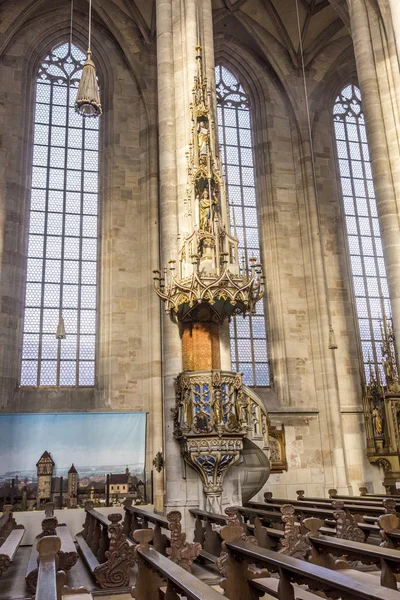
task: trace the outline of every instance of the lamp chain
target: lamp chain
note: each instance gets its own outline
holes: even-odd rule
[[[92,0],[89,0],[89,16],[88,35],[88,49],[90,52],[91,44],[91,20],[92,4]]]
[[[73,11],[74,5],[73,0],[71,0],[70,17],[70,48],[72,47],[72,43],[73,27]]]

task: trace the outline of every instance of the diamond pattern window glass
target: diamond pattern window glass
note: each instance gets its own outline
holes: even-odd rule
[[[216,84],[218,111],[219,139],[229,201],[231,209],[231,226],[236,228],[236,235],[239,241],[239,252],[247,265],[251,256],[260,257],[258,220],[257,216],[252,144],[250,105],[248,97],[236,77],[223,66],[216,66]],[[256,315],[241,317],[234,317],[230,325],[232,369],[243,373],[243,381],[247,386],[269,386],[269,373],[263,304],[259,301]]]
[[[37,77],[36,92],[31,201],[21,379],[21,386],[94,386],[97,291],[96,282],[97,260],[98,120],[86,121],[74,112],[74,103],[85,57],[78,47],[65,43],[53,49],[40,66]],[[63,315],[67,338],[57,341],[56,334],[60,311]]]
[[[370,378],[369,360],[375,365],[376,374],[384,381],[381,347],[382,343],[381,322],[384,317],[390,317],[390,300],[388,294],[386,273],[382,257],[382,249],[379,226],[374,188],[371,179],[371,166],[368,150],[364,117],[362,107],[360,90],[354,85],[349,85],[344,88],[336,99],[333,111],[337,152],[339,160],[341,185],[343,196],[352,272],[365,374],[368,383]]]

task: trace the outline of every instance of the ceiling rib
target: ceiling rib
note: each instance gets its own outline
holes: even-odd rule
[[[292,60],[293,64],[297,65],[297,54],[287,30],[282,21],[273,3],[269,0],[262,0],[262,4],[263,4],[272,20],[280,35],[282,44],[286,47]]]

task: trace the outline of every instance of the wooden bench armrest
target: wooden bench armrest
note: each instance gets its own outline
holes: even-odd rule
[[[61,546],[61,542],[57,536],[47,536],[40,539],[39,540],[36,546],[39,554],[39,565],[36,597],[41,600],[57,600],[57,576],[56,555]]]

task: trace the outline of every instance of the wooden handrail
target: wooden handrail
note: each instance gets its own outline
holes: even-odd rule
[[[192,515],[200,518],[203,520],[207,520],[212,523],[225,525],[227,520],[225,515],[219,514],[215,514],[211,513],[198,509],[190,509],[189,511]]]
[[[169,524],[167,519],[165,516],[155,513],[141,509],[135,506],[125,505],[124,507],[126,511],[130,512],[131,514],[135,514],[155,524],[159,524],[162,528],[168,529]]]
[[[110,523],[107,517],[95,509],[91,508],[87,508],[86,511],[89,514],[104,525],[107,529],[110,524]]]

